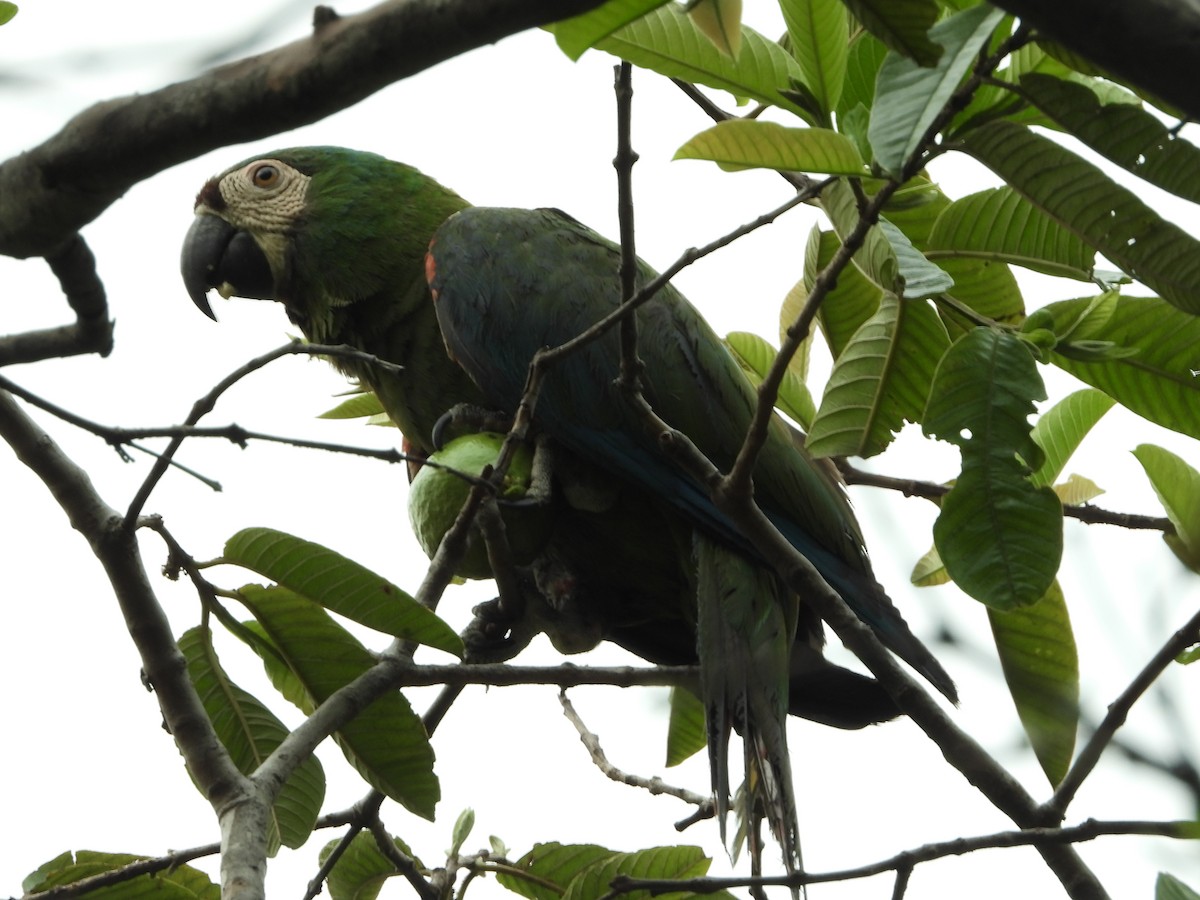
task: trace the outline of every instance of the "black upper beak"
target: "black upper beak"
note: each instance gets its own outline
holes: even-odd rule
[[[265,255],[249,233],[235,228],[219,216],[208,214],[198,214],[184,239],[181,257],[181,271],[185,287],[194,304],[211,319],[216,319],[207,298],[207,291],[227,284],[234,295],[258,299],[272,299],[274,295],[274,279]]]

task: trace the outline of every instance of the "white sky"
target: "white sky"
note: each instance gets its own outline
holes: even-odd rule
[[[219,327],[194,311],[178,278],[178,256],[195,192],[209,175],[252,153],[304,143],[337,143],[369,149],[418,165],[478,204],[561,207],[608,234],[615,234],[611,58],[594,52],[572,65],[544,33],[529,33],[438,66],[315,126],[191,161],[138,186],[83,232],[97,256],[117,324],[114,354],[14,367],[4,374],[55,402],[106,424],[165,425],[182,420],[194,399],[238,364],[285,341],[290,326],[275,304],[216,300]],[[186,777],[154,702],[138,683],[139,663],[100,568],[38,481],[0,449],[0,545],[6,625],[0,635],[0,672],[6,733],[0,743],[0,895],[20,895],[20,879],[42,862],[70,848],[155,854],[217,840],[216,820]],[[689,812],[682,804],[609,783],[591,765],[549,688],[470,690],[433,737],[444,794],[435,826],[388,805],[386,821],[428,864],[437,865],[460,809],[473,805],[478,821],[469,849],[497,833],[519,856],[536,840],[589,841],[624,850],[675,842],[702,843],[725,869],[712,822],[677,836],[670,826]],[[224,484],[220,494],[181,474],[170,474],[149,501],[191,554],[215,557],[227,536],[250,524],[277,527],[333,547],[415,590],[426,564],[408,531],[403,472],[380,464],[261,444],[242,450],[219,442],[192,441],[178,458]],[[35,145],[92,102],[189,77],[188,61],[250,23],[245,3],[162,4],[26,3],[0,39],[0,159]],[[1010,824],[944,763],[937,749],[908,721],[848,734],[798,722],[791,733],[806,863],[821,871],[863,864],[925,842],[1004,829]],[[1156,536],[1068,524],[1063,581],[1079,636],[1086,712],[1097,719],[1166,634],[1194,611],[1200,593]],[[787,187],[771,173],[724,174],[704,162],[669,162],[676,147],[708,122],[669,82],[635,72],[636,185],[639,252],[658,267],[784,200]],[[930,545],[931,505],[856,489],[856,501],[881,579],[921,634],[946,617],[965,635],[965,647],[938,650],[963,692],[956,719],[1041,798],[1049,794],[998,679],[982,609],[950,587],[918,592],[906,582],[913,562]],[[799,275],[804,242],[816,214],[805,208],[685,273],[676,281],[720,331],[751,330],[775,340],[778,303]],[[206,421],[296,436],[391,447],[397,436],[385,430],[313,419],[345,385],[321,363],[289,358],[237,386]],[[571,694],[616,766],[704,791],[708,768],[699,757],[674,772],[661,769],[665,730],[663,692],[591,688]],[[1158,513],[1131,448],[1145,441],[1163,443],[1200,465],[1194,444],[1130,416],[1110,414],[1067,470],[1089,475],[1109,491],[1098,502],[1119,511]],[[1055,883],[1031,849],[977,854],[917,868],[907,896],[988,898],[1054,895]],[[1172,783],[1111,757],[1089,781],[1068,818],[1183,818],[1193,813]],[[1080,849],[1116,897],[1148,897],[1160,868],[1200,886],[1195,847],[1162,841],[1109,838]],[[4,334],[58,324],[69,316],[44,262],[0,259]],[[34,413],[116,507],[124,508],[149,468],[145,458],[125,465],[98,439]],[[955,473],[956,454],[908,433],[873,466],[890,474],[944,480]],[[1200,733],[1194,703],[1181,722],[1150,697],[1131,716],[1129,734],[1151,752]],[[268,883],[273,897],[299,897],[330,831],[274,861]],[[251,654],[226,641],[222,659],[238,680],[292,723],[297,714],[273,696]],[[323,746],[330,811],[345,808],[366,792],[335,749]],[[952,197],[995,183],[992,176],[960,161],[934,171]],[[267,49],[306,32],[306,8],[275,15],[263,4]],[[155,583],[180,631],[197,621],[198,606],[189,589],[160,580]],[[448,593],[441,611],[459,626],[490,586],[477,583]],[[813,888],[819,900],[888,896],[885,880]],[[1086,286],[1029,279],[1043,301],[1085,294]],[[540,640],[521,660],[551,664],[559,658]],[[156,537],[142,540],[152,573],[166,556]],[[1175,698],[1196,682],[1191,670],[1168,673]],[[488,879],[471,886],[475,898],[509,896]],[[1073,389],[1070,378],[1048,372],[1052,397]],[[626,661],[609,647],[574,662]],[[231,587],[249,579],[231,571],[222,580]],[[1176,203],[1181,225],[1197,217]],[[397,882],[383,896],[409,896]]]

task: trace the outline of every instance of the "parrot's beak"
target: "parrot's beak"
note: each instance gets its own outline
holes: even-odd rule
[[[215,288],[225,297],[238,296],[256,299],[274,299],[274,280],[267,259],[249,232],[237,229],[215,214],[200,213],[196,217],[185,238],[181,256],[181,271],[186,290],[197,307],[212,319],[216,319],[207,298],[208,290]]]

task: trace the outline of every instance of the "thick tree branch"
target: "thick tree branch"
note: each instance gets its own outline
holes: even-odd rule
[[[236,815],[254,791],[250,781],[238,771],[219,741],[204,708],[187,675],[185,658],[178,648],[168,620],[151,587],[137,545],[135,530],[124,525],[121,515],[102,500],[88,477],[24,412],[11,395],[0,390],[0,435],[13,449],[18,458],[40,478],[69,517],[72,526],[86,538],[109,579],[148,678],[155,691],[165,721],[180,750],[194,779],[221,819],[224,831],[231,811]],[[259,833],[264,854],[266,835],[265,822]]]
[[[1176,106],[1194,120],[1200,120],[1200,2],[1193,0],[1064,0],[1048,3],[1043,0],[994,0],[994,4],[1019,17],[1043,36],[1050,38],[1112,73]]]
[[[105,291],[96,270],[94,257],[81,235],[76,234],[57,250],[47,256],[47,262],[58,280],[69,305],[76,315],[76,321],[69,325],[0,337],[0,366],[91,353],[107,356],[113,348],[113,322],[109,318]]]
[[[354,104],[390,84],[457,55],[524,30],[598,7],[602,0],[389,0],[359,14],[345,17],[319,16],[311,36],[266,53],[221,66],[196,78],[148,93],[101,102],[74,117],[59,133],[37,147],[0,164],[0,254],[22,258],[54,254],[133,185],[169,167],[222,146],[255,140],[311,123]]]

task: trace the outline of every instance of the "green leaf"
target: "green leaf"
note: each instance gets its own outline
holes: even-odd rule
[[[937,258],[937,265],[954,280],[954,285],[946,294],[977,313],[1001,324],[1014,324],[1024,319],[1024,300],[1016,279],[1008,265],[996,261],[964,258]],[[974,326],[975,322],[963,320],[950,332],[956,336]],[[949,326],[955,312],[947,307],[938,307]]]
[[[1043,463],[1030,477],[1031,482],[1037,487],[1055,484],[1067,461],[1091,429],[1112,406],[1114,401],[1100,390],[1084,389],[1069,395],[1042,414],[1033,428],[1031,436],[1043,452]]]
[[[18,6],[8,0],[0,0],[0,26],[11,20],[18,13]]]
[[[513,864],[513,868],[530,878],[507,872],[497,872],[497,882],[509,890],[531,900],[560,900],[563,892],[574,877],[589,866],[618,854],[602,846],[589,844],[563,844],[552,842],[535,844],[533,848]]]
[[[938,18],[940,11],[935,0],[842,0],[859,22],[876,38],[889,49],[912,59],[922,66],[932,66],[944,55],[941,47],[931,39],[930,30]]]
[[[1170,874],[1162,872],[1158,875],[1155,885],[1155,895],[1154,900],[1200,900],[1200,894]]]
[[[940,262],[945,256],[963,256],[1009,263],[1050,275],[1092,281],[1095,252],[1078,237],[1058,224],[1010,188],[1003,187],[981,191],[953,202],[939,215],[925,249],[929,259]]]
[[[1150,183],[1192,202],[1200,202],[1200,148],[1169,131],[1159,118],[1130,103],[1103,103],[1088,87],[1048,75],[1032,73],[1020,77],[1020,89],[1026,97],[1067,131],[1101,155]]]
[[[459,854],[463,845],[469,837],[474,827],[475,821],[475,814],[473,808],[467,807],[460,814],[456,821],[452,831],[452,846],[446,854],[448,858],[456,858]]]
[[[680,687],[672,687],[670,691],[670,711],[665,764],[669,767],[678,765],[699,751],[705,748],[707,744],[704,703],[691,691]]]
[[[899,275],[899,265],[894,251],[887,238],[878,227],[872,226],[867,232],[861,248],[852,256],[852,264],[880,289],[900,294],[903,288]],[[842,180],[838,180],[821,192],[819,201],[841,241],[845,241],[856,228],[860,219],[857,200],[850,186]]]
[[[951,579],[935,547],[931,547],[916,563],[910,575],[910,583],[916,586],[924,587],[935,586],[949,583]]]
[[[957,13],[929,29],[929,37],[944,49],[935,66],[925,68],[906,56],[890,52],[879,71],[869,135],[877,163],[891,175],[898,176],[909,159],[918,151],[926,132],[975,61],[979,52],[1004,14],[985,3]]]
[[[88,897],[100,900],[220,900],[221,891],[206,874],[190,866],[182,865],[150,875],[144,876],[86,892]],[[27,893],[42,892],[90,877],[115,871],[131,864],[152,858],[136,855],[80,850],[73,853],[64,853],[44,864],[24,879],[23,888]]]
[[[1136,279],[1151,287],[1169,302],[1187,312],[1200,313],[1200,242],[1161,217],[1130,191],[1112,181],[1096,167],[1065,148],[1023,126],[997,120],[982,126],[965,135],[958,146],[1002,177],[1006,182],[1046,213]]]
[[[857,150],[849,139],[839,133],[823,128],[789,128],[770,121],[754,119],[732,119],[721,122],[694,136],[676,151],[674,158],[711,160],[727,170],[758,168],[828,174],[840,174],[868,177],[869,173]]]
[[[732,332],[725,337],[727,345],[754,385],[760,384],[773,363],[778,351],[761,337],[747,332]],[[789,367],[780,386],[775,406],[802,426],[807,427],[812,420],[815,410],[813,398],[800,376]]]
[[[1141,444],[1133,452],[1145,471],[1175,530],[1175,534],[1164,534],[1164,539],[1181,561],[1191,569],[1200,572],[1200,474],[1180,457],[1163,448],[1149,444]]]
[[[840,356],[850,339],[878,307],[883,294],[882,290],[865,276],[857,266],[853,264],[844,268],[837,280],[835,287],[827,293],[817,312],[817,322],[835,359]],[[815,286],[818,273],[826,267],[841,244],[837,234],[813,227],[806,249],[803,283],[809,295]]]
[[[332,900],[374,900],[388,878],[399,874],[392,862],[380,851],[373,834],[364,830],[355,835],[349,846],[333,866],[326,883]],[[341,840],[333,840],[324,846],[318,856],[322,865]],[[393,838],[395,845],[406,856],[413,858],[412,850],[401,839]],[[420,867],[420,862],[414,858],[416,865]]]
[[[929,261],[914,246],[902,230],[881,216],[879,222],[868,230],[861,248],[852,259],[855,266],[881,289],[901,295],[906,299],[919,299],[947,291],[953,286],[953,280],[945,272]],[[850,187],[840,179],[826,188],[821,195],[821,203],[841,240],[845,241],[855,229],[860,218],[856,199]]]
[[[741,32],[742,0],[691,0],[686,9],[693,22],[721,53],[733,59],[737,58],[741,44]]]
[[[1006,611],[1036,602],[1050,587],[1057,571],[1062,547],[1062,506],[1052,489],[1034,486],[1027,477],[1029,467],[1040,467],[1042,452],[1032,439],[1027,418],[1034,410],[1034,402],[1046,396],[1032,356],[1017,336],[982,327],[969,332],[948,350],[937,370],[924,417],[925,433],[961,446],[962,470],[951,491],[942,499],[941,512],[934,526],[935,544],[950,576],[968,594],[993,608]]]
[[[377,664],[374,655],[313,602],[285,588],[246,585],[238,593],[257,621],[249,626],[271,641],[275,652],[262,655],[271,682],[309,715],[332,694]],[[434,755],[420,717],[415,714],[404,695],[390,690],[364,709],[333,736],[350,762],[370,785],[417,814],[432,821],[440,790],[433,768]]]
[[[811,113],[784,93],[788,85],[802,80],[802,71],[790,54],[776,43],[748,28],[742,28],[742,47],[736,62],[717,50],[677,4],[669,4],[654,11],[598,42],[596,48],[667,77],[679,78],[792,111],[806,121],[812,121]]]
[[[867,32],[859,32],[849,47],[846,73],[841,97],[837,109],[838,126],[840,131],[850,134],[850,129],[847,125],[847,118],[854,111],[860,109],[869,115],[874,99],[878,72],[887,53],[886,47]],[[869,143],[865,142],[866,126],[863,130],[864,140],[860,147],[867,146],[863,152],[869,155]]]
[[[1080,505],[1089,502],[1106,492],[1091,480],[1072,473],[1065,482],[1053,484],[1053,489],[1060,500],[1065,505]]]
[[[915,300],[930,297],[949,291],[954,287],[954,280],[941,268],[927,259],[913,244],[900,228],[881,216],[877,226],[890,244],[897,261],[899,273],[904,285],[903,295],[904,299]]]
[[[609,0],[595,9],[583,14],[545,26],[554,36],[559,47],[571,60],[576,60],[588,49],[614,32],[656,8],[670,2],[670,0]]]
[[[798,320],[808,299],[808,290],[803,276],[787,293],[781,305],[779,315],[779,336],[781,345],[787,341],[789,332]],[[807,379],[813,339],[811,327],[809,333],[799,345],[788,364],[789,371],[804,384],[807,392]]]
[[[463,653],[462,639],[442,620],[402,590],[368,569],[322,546],[273,529],[257,527],[244,529],[230,538],[225,547],[224,561],[244,567],[360,624],[405,640],[411,640],[461,657]]]
[[[780,5],[788,31],[792,53],[801,69],[803,81],[827,118],[829,113],[836,108],[842,93],[846,73],[849,43],[849,26],[845,7],[837,0],[783,0]]]
[[[319,415],[318,418],[327,419],[338,419],[361,418],[374,416],[385,415],[385,411],[377,395],[372,391],[365,391],[361,393],[357,393],[343,401],[333,408]]]
[[[924,301],[904,301],[886,293],[876,313],[855,333],[835,363],[822,403],[812,424],[806,446],[814,456],[854,455],[868,457],[884,450],[905,421],[919,421],[926,404],[935,369],[951,342],[933,309]]]
[[[641,879],[661,879],[678,880],[705,876],[712,862],[698,846],[667,846],[611,855],[596,862],[579,872],[569,884],[561,900],[593,900],[611,893],[610,884],[618,875]],[[680,899],[700,896],[733,899],[726,891],[712,894],[675,893],[670,896]]]
[[[1004,612],[989,607],[988,615],[1004,675],[1019,716],[1037,758],[1051,784],[1057,787],[1069,768],[1073,754],[1079,718],[1079,678],[1078,655],[1066,603],[1056,580],[1043,597],[1034,604]]]
[[[177,643],[186,660],[188,674],[223,746],[228,752],[235,766],[245,775],[252,774],[290,733],[285,725],[256,698],[237,686],[223,669],[211,643],[211,635],[206,629],[198,627],[185,632]],[[325,775],[317,757],[308,757],[292,774],[281,790],[273,806],[269,841],[272,856],[280,843],[292,849],[303,845],[313,830],[325,796]]]
[[[1083,319],[1081,337],[1112,342],[1115,346],[1136,349],[1136,355],[1121,358],[1084,361],[1053,353],[1052,362],[1085,382],[1101,390],[1132,411],[1162,426],[1200,439],[1200,379],[1193,371],[1197,366],[1197,348],[1200,344],[1200,319],[1182,312],[1157,298],[1120,297],[1113,300],[1106,316],[1096,313],[1096,298],[1088,297],[1050,304],[1042,310],[1051,317],[1056,335],[1068,332]]]

